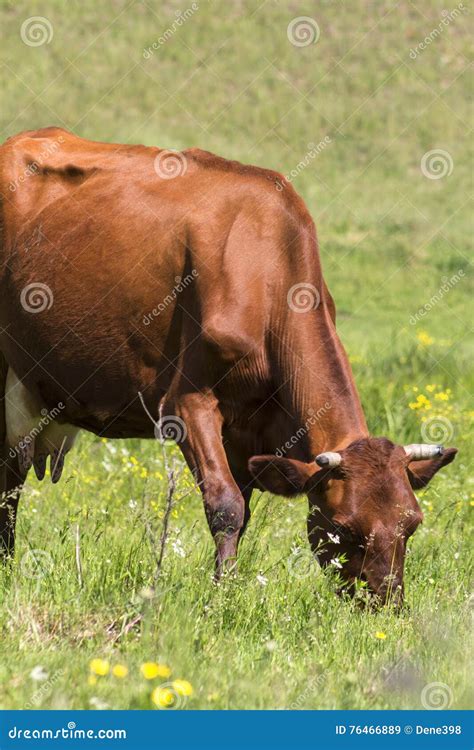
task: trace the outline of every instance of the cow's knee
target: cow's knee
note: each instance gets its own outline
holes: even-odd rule
[[[244,500],[240,492],[227,488],[222,488],[216,492],[215,489],[211,492],[204,488],[204,502],[206,515],[211,533],[215,537],[231,536],[240,532],[244,524],[245,508]]]
[[[241,536],[245,521],[245,502],[240,492],[227,488],[223,488],[216,495],[204,490],[204,506],[208,524],[216,546],[216,577],[219,578],[222,573],[235,565],[239,540]]]

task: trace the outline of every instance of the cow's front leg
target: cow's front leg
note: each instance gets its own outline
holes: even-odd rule
[[[218,578],[223,571],[235,565],[239,538],[244,524],[245,508],[244,498],[230,471],[222,441],[222,418],[216,399],[211,391],[203,392],[186,393],[165,402],[162,413],[163,425],[169,424],[173,415],[184,421],[180,427],[185,436],[179,444],[189,466],[199,485],[203,497],[206,516],[216,545],[216,574]]]

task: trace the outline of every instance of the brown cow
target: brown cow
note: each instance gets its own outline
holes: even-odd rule
[[[334,304],[322,277],[314,224],[301,198],[279,173],[231,162],[194,148],[177,154],[153,148],[89,142],[57,127],[15,135],[0,148],[0,345],[5,414],[1,425],[3,502],[0,531],[4,555],[13,552],[16,507],[21,486],[31,465],[41,479],[50,455],[52,480],[56,482],[79,427],[110,438],[155,437],[157,420],[162,433],[176,438],[202,491],[207,518],[217,546],[217,571],[236,556],[238,542],[249,519],[251,490],[258,485],[280,495],[308,494],[310,506],[308,528],[311,545],[323,565],[335,557],[347,557],[340,572],[350,588],[357,577],[382,599],[401,594],[406,540],[423,518],[412,488],[423,487],[442,466],[453,460],[456,451],[435,446],[399,446],[384,438],[370,438],[347,358],[336,332]]]

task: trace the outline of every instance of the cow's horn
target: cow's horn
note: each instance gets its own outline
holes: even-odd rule
[[[326,452],[319,454],[315,457],[315,461],[320,467],[327,468],[333,468],[338,466],[341,464],[342,458],[341,454],[336,452]]]
[[[444,447],[442,445],[424,444],[411,444],[404,447],[405,452],[411,459],[416,461],[421,460],[428,459],[442,455],[444,451]]]

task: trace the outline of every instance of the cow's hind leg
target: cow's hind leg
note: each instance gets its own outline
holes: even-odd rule
[[[222,572],[235,564],[238,543],[245,521],[245,500],[230,470],[222,441],[222,417],[212,391],[186,393],[165,401],[162,417],[164,425],[170,425],[174,415],[184,422],[180,427],[184,437],[179,443],[186,460],[198,483],[203,496],[205,512],[216,546],[216,573],[219,577]]]
[[[5,394],[8,364],[0,351],[0,561],[4,561],[12,557],[14,552],[16,516],[18,503],[22,486],[24,481],[24,473],[20,469],[17,454],[8,455],[6,432],[5,401]]]
[[[0,475],[0,561],[5,561],[13,557],[15,544],[15,532],[17,509],[20,496],[25,477],[24,473],[19,469],[18,459],[8,456],[2,460]]]

